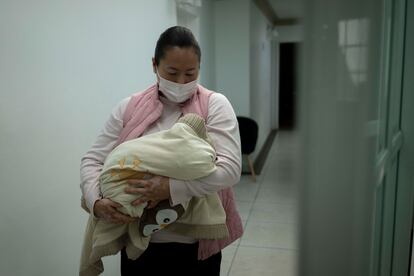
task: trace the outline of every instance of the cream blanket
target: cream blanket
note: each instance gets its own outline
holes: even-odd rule
[[[142,137],[122,143],[109,154],[103,167],[100,178],[101,191],[104,198],[109,198],[123,206],[118,210],[137,219],[138,223],[132,223],[123,225],[108,223],[90,216],[86,230],[82,252],[80,268],[80,275],[99,275],[103,270],[102,257],[115,254],[125,247],[129,259],[137,259],[147,247],[151,236],[143,236],[139,230],[139,219],[143,214],[144,206],[132,206],[131,202],[139,197],[124,192],[128,179],[142,179],[149,173],[184,180],[189,180],[206,176],[215,170],[215,152],[207,136],[203,119],[196,114],[188,114],[179,120],[171,129]],[[167,224],[170,231],[198,239],[220,239],[228,236],[228,232],[225,222],[226,216],[217,192],[202,198],[193,198],[183,206],[186,212],[172,224]],[[155,217],[154,227],[156,228],[160,226]],[[150,230],[153,225],[149,225]]]

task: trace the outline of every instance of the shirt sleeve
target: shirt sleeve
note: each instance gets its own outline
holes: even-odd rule
[[[110,116],[94,143],[81,160],[80,173],[81,182],[80,185],[82,193],[82,205],[88,209],[92,214],[95,202],[102,197],[99,184],[99,176],[106,158],[113,148],[123,127],[123,116],[129,101],[130,97],[128,97],[119,102],[112,111]]]
[[[207,130],[214,143],[217,158],[216,161],[217,170],[205,177],[189,181],[185,181],[174,179],[170,179],[170,194],[173,205],[179,204],[189,200],[192,196],[201,197],[231,186],[239,182],[241,173],[241,151],[239,130],[236,116],[230,103],[224,95],[215,92],[210,98],[209,105],[209,114],[207,120]]]

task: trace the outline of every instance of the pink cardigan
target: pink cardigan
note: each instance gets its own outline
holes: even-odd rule
[[[123,118],[123,128],[115,145],[116,146],[125,141],[133,139],[142,135],[148,126],[155,122],[162,115],[163,105],[159,98],[157,84],[150,87],[143,92],[136,93],[131,98],[129,102]],[[243,233],[243,228],[241,219],[236,207],[233,190],[231,187],[219,191],[218,193],[226,213],[226,222],[229,232],[229,237],[225,239],[215,240],[199,240],[198,259],[203,260],[217,253],[237,239],[241,237]],[[181,105],[183,114],[192,113],[200,114],[207,121],[208,111],[208,107],[209,97],[213,92],[199,85],[198,90],[190,99]]]

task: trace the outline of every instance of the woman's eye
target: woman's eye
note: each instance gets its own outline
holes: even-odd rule
[[[191,77],[195,76],[193,75],[195,74],[186,74],[186,76]]]
[[[176,74],[178,73],[169,73],[169,75],[174,76],[178,75]]]

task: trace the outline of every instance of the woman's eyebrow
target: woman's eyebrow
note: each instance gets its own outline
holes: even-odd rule
[[[168,67],[165,69],[172,70],[178,71],[178,69],[174,67],[170,66],[166,66]]]
[[[172,66],[167,66],[167,69],[178,71],[179,71],[181,70]],[[196,70],[196,68],[191,68],[184,71],[187,71],[185,72]]]

